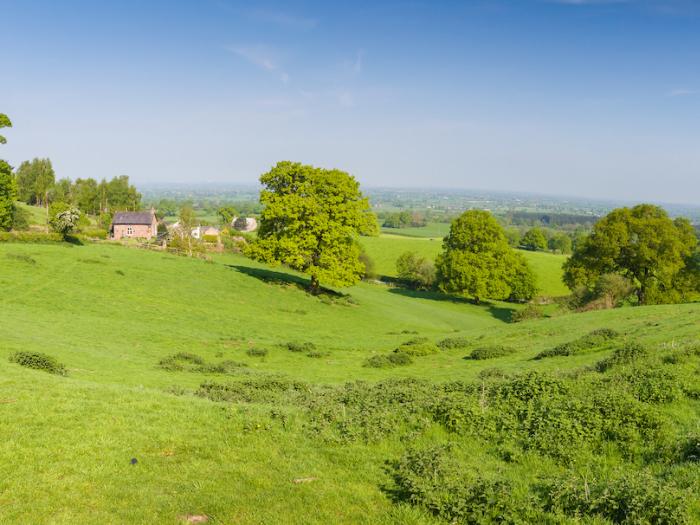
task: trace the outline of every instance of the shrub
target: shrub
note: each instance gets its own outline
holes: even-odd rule
[[[558,480],[550,484],[547,495],[546,506],[548,510],[559,511],[571,517],[585,516],[606,518],[615,523],[673,525],[689,522],[686,496],[672,484],[664,481],[660,481],[645,472],[625,471],[608,480],[588,480],[574,476]]]
[[[388,368],[409,365],[413,363],[411,356],[404,352],[401,351],[387,354],[376,355],[366,359],[363,365],[364,367],[379,368]]]
[[[330,352],[324,351],[311,351],[306,354],[306,356],[312,358],[321,358],[326,357],[330,355]]]
[[[394,352],[397,353],[404,353],[413,356],[423,356],[437,353],[439,350],[437,346],[424,337],[418,337],[401,344]]]
[[[648,356],[649,352],[648,348],[640,343],[631,342],[615,350],[609,358],[599,361],[596,365],[596,369],[600,372],[604,372],[615,366],[625,364],[632,363]]]
[[[0,242],[40,243],[61,243],[65,241],[64,237],[57,233],[47,233],[27,231],[22,231],[18,232],[15,231],[11,232],[0,232]]]
[[[86,238],[103,240],[107,239],[109,233],[108,230],[100,228],[89,227],[87,228],[81,228],[80,232],[82,236]]]
[[[501,345],[492,345],[474,349],[471,353],[470,359],[478,360],[482,360],[503,357],[512,354],[517,351],[514,348]]]
[[[443,350],[454,349],[460,349],[468,347],[471,343],[470,339],[466,337],[449,337],[444,339],[437,343],[438,347]]]
[[[228,374],[239,370],[248,366],[246,363],[229,360],[224,360],[219,363],[207,364],[203,364],[194,370],[203,373],[222,374]]]
[[[284,345],[289,351],[296,352],[307,352],[316,350],[316,346],[314,343],[310,342],[299,343],[295,342],[288,342]]]
[[[525,308],[518,310],[514,310],[511,315],[511,322],[517,323],[518,322],[522,322],[527,320],[540,319],[545,317],[544,310],[540,307],[532,304],[528,304]]]
[[[428,289],[434,284],[436,277],[436,271],[434,263],[429,259],[415,252],[409,251],[400,255],[396,261],[397,276],[401,280],[416,288]]]
[[[604,345],[611,340],[616,338],[620,335],[615,330],[604,328],[595,330],[573,341],[561,344],[553,348],[541,352],[535,356],[535,359],[540,359],[558,356],[566,356],[583,353],[595,349]]]
[[[17,352],[10,356],[9,361],[28,368],[45,371],[52,374],[65,376],[67,374],[67,370],[64,365],[60,363],[53,357],[42,353],[21,351],[22,352]]]
[[[232,382],[226,384],[211,382],[202,383],[194,394],[215,401],[241,402],[252,403],[272,403],[285,401],[289,402],[308,391],[310,387],[307,383],[276,376],[270,376],[265,378]]]
[[[268,350],[264,348],[249,348],[246,353],[250,356],[253,357],[264,357],[268,355]]]
[[[700,462],[700,435],[690,435],[681,446],[681,454],[680,456],[682,461]]]
[[[452,459],[451,449],[447,446],[437,446],[421,450],[410,450],[398,461],[393,464],[393,478],[397,488],[396,492],[397,498],[415,505],[420,505],[441,518],[451,523],[479,524],[484,523],[516,523],[531,522],[528,517],[532,518],[532,510],[527,502],[515,497],[511,484],[507,481],[485,478],[477,472],[465,471],[461,465]]]

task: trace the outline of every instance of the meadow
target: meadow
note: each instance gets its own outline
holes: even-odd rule
[[[431,237],[416,237],[412,236],[383,233],[376,237],[362,237],[360,242],[375,264],[377,273],[381,276],[396,277],[396,259],[403,253],[409,251],[416,252],[434,261],[442,249],[442,239]],[[567,256],[549,253],[518,250],[526,258],[537,276],[540,294],[554,297],[567,295],[569,291],[562,281],[563,272],[562,266]]]
[[[595,493],[594,478],[615,480],[628,471],[657,492],[657,501],[640,488],[639,503],[670,523],[698,522],[700,510],[691,495],[700,488],[700,468],[675,446],[697,431],[700,412],[697,345],[700,304],[629,308],[569,315],[515,324],[508,322],[513,305],[498,302],[477,306],[459,299],[364,282],[337,295],[310,296],[304,290],[305,279],[282,268],[267,268],[235,254],[219,255],[210,262],[107,244],[0,244],[0,523],[187,523],[205,515],[210,523],[430,523],[499,521],[486,513],[478,520],[439,490],[456,485],[486,488],[464,496],[468,502],[495,495],[506,506],[527,508],[540,482],[557,483],[557,509],[533,507],[530,522],[553,523],[585,522],[622,523],[604,509],[586,511],[568,491],[570,476],[587,475]],[[646,345],[668,361],[651,367],[682,376],[683,391],[661,401],[630,394],[623,371],[596,372],[594,366],[632,342]],[[625,445],[570,419],[562,388],[586,407],[609,406],[614,425],[624,421]],[[564,357],[534,359],[542,352],[576,340],[597,329],[615,329],[619,339]],[[18,351],[49,353],[68,368],[65,377],[23,367],[8,360]],[[373,368],[367,359],[412,348],[428,349],[406,366]],[[522,405],[522,410],[545,409],[527,421],[534,440],[518,437],[523,430],[509,419],[491,419]],[[561,435],[550,441],[532,423],[554,415]],[[535,393],[529,403],[510,394],[508,405],[499,405],[502,394],[516,387]],[[504,357],[469,359],[474,350],[506,347]],[[606,392],[600,380],[621,397],[587,404],[595,392]],[[511,440],[499,441],[482,432],[498,432],[497,428],[512,428]],[[449,461],[456,461],[473,482],[464,485]],[[652,378],[663,392],[668,384],[664,375]],[[679,496],[687,508],[681,517],[666,508],[680,508]],[[632,408],[650,419],[637,425]],[[441,479],[442,489],[431,486],[426,479]],[[483,412],[486,402],[502,409]],[[670,483],[668,496],[658,483]],[[498,508],[507,517],[512,508]],[[450,340],[437,350],[434,343]]]

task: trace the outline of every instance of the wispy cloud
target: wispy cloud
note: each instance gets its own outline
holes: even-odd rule
[[[253,9],[246,11],[246,15],[253,20],[273,24],[286,28],[302,30],[309,30],[315,28],[318,24],[318,19],[296,15],[281,11],[261,9]]]
[[[698,95],[700,94],[700,90],[695,89],[681,88],[677,88],[669,91],[666,95],[669,97],[681,97]]]
[[[289,83],[290,77],[288,73],[281,69],[277,61],[274,57],[274,53],[267,47],[262,45],[255,45],[253,46],[228,46],[226,49],[255,66],[268,72],[276,74],[281,81],[285,84]]]

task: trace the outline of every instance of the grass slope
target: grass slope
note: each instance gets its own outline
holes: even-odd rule
[[[303,416],[294,407],[280,420],[278,407],[264,403],[219,403],[173,393],[196,388],[205,380],[232,381],[254,377],[284,377],[319,384],[418,376],[433,381],[475,379],[482,370],[496,366],[505,371],[570,369],[595,362],[601,354],[532,360],[540,351],[600,327],[611,327],[649,343],[680,341],[697,336],[700,305],[680,305],[598,312],[518,324],[505,324],[506,306],[496,304],[478,307],[464,302],[443,300],[432,294],[409,293],[363,284],[348,290],[352,300],[325,301],[308,295],[297,286],[298,278],[282,270],[262,268],[239,256],[222,256],[212,263],[109,245],[68,246],[0,244],[0,515],[0,523],[180,523],[186,515],[207,514],[214,523],[426,523],[438,522],[421,509],[393,503],[382,487],[389,482],[384,461],[398,457],[406,444],[399,441],[332,443],[307,438]],[[394,369],[374,369],[361,366],[368,356],[385,353],[418,334],[435,341],[445,337],[465,337],[479,346],[502,344],[515,348],[515,354],[489,361],[467,360],[470,349],[457,348],[418,358],[413,365]],[[170,372],[157,367],[159,360],[177,352],[192,352],[211,362],[229,359],[249,364],[244,375],[227,377],[193,372]],[[8,363],[8,356],[19,350],[45,352],[68,366],[69,377],[54,376]],[[286,341],[313,342],[329,355],[316,359],[278,346]],[[250,347],[270,349],[266,358],[255,358],[245,354]],[[537,465],[525,462],[513,472],[528,475]],[[485,458],[482,449],[473,449],[473,458]],[[696,404],[682,412],[697,415]],[[307,483],[293,483],[298,478],[316,478]]]
[[[420,238],[389,234],[383,234],[378,237],[361,237],[361,242],[367,252],[374,261],[376,266],[376,271],[381,275],[396,277],[395,261],[405,251],[414,251],[434,260],[442,249],[442,239],[432,238]],[[567,256],[548,253],[521,250],[520,253],[524,255],[537,275],[540,294],[551,296],[562,296],[570,293],[562,281],[563,272],[562,266]]]

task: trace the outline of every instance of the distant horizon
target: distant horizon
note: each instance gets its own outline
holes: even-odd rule
[[[681,0],[479,0],[468,2],[398,3],[384,0],[346,4],[305,0],[249,2],[243,0],[91,2],[87,0],[6,0],[3,4],[3,31],[0,35],[6,81],[0,85],[0,110],[14,121],[0,155],[14,165],[37,156],[51,158],[58,177],[81,178],[128,174],[138,185],[190,179],[245,180],[268,170],[278,160],[289,159],[350,172],[366,187],[507,188],[502,190],[631,202],[700,203],[700,70],[696,67],[700,42],[700,2]]]

